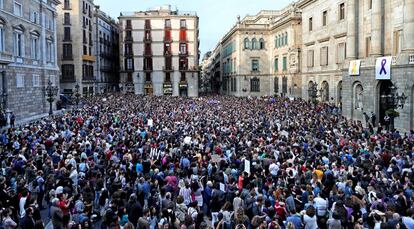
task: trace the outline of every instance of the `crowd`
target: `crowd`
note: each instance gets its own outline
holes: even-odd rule
[[[414,228],[413,168],[414,144],[414,132],[402,133],[364,127],[361,123],[348,120],[341,116],[338,108],[332,105],[311,103],[301,100],[276,97],[256,98],[240,98],[216,96],[193,99],[172,97],[148,97],[115,94],[105,97],[96,97],[85,100],[82,108],[69,111],[63,115],[4,130],[0,136],[1,177],[0,184],[1,228],[116,228],[163,229],[167,228],[262,229],[286,228],[290,229],[393,228]]]

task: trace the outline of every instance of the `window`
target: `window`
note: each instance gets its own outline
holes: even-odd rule
[[[69,27],[64,27],[64,41],[71,41],[71,28]]]
[[[171,20],[170,19],[166,19],[165,22],[165,27],[167,28],[171,28]]]
[[[346,58],[346,43],[339,43],[337,49],[337,63],[343,63]]]
[[[4,7],[4,0],[0,0],[0,9],[3,9]]]
[[[285,55],[283,58],[283,71],[287,71],[287,58]]]
[[[288,81],[286,76],[282,77],[282,93],[286,95],[288,90],[287,88]]]
[[[314,65],[314,50],[308,50],[307,55],[307,67],[313,67]]]
[[[39,23],[39,13],[35,11],[32,11],[30,14],[30,21],[36,24]]]
[[[324,47],[322,47],[320,51],[320,64],[321,66],[325,66],[328,65],[328,47],[326,46]]]
[[[341,3],[339,6],[339,20],[344,20],[345,18],[345,3]]]
[[[131,58],[127,58],[126,61],[126,70],[133,70],[133,59]]]
[[[252,61],[252,71],[255,71],[253,72],[258,71],[259,71],[259,60],[255,59],[253,60]]]
[[[70,13],[64,13],[64,24],[66,25],[70,25]]]
[[[279,43],[279,47],[283,47],[283,40],[281,35],[278,36]]]
[[[2,25],[0,25],[0,52],[4,52],[5,50],[5,42],[4,37],[5,37],[4,33],[4,29]]]
[[[250,87],[251,92],[260,92],[260,79],[259,79],[255,77],[256,78],[251,79],[250,81],[250,85],[251,89]]]
[[[244,49],[249,49],[250,47],[250,42],[248,38],[245,38],[244,41]]]
[[[276,95],[279,91],[279,81],[278,77],[275,77],[274,80],[274,92]]]
[[[64,3],[64,9],[71,9],[71,7],[70,0],[65,0]]]
[[[16,87],[19,88],[23,88],[25,86],[24,83],[24,75],[22,74],[16,74]]]
[[[276,35],[275,40],[275,47],[278,48],[278,37]]]
[[[40,75],[34,74],[33,73],[32,78],[33,87],[39,87],[40,85]]]
[[[274,63],[274,72],[278,72],[278,67],[279,63],[278,62],[278,58],[275,58]]]
[[[65,64],[63,65],[62,66],[62,79],[65,80],[70,80],[68,79],[73,80],[75,78],[74,75],[74,65],[72,64]]]
[[[367,0],[368,2],[368,9],[372,9],[372,0]]]
[[[403,35],[402,37],[402,32],[401,30],[399,31],[394,31],[393,40],[393,55],[398,55],[401,51],[402,39]]]
[[[22,5],[22,4],[17,2],[16,0],[14,3],[14,14],[17,16],[21,16],[19,17],[23,16]]]
[[[83,48],[83,55],[87,55],[88,54],[88,50],[87,46],[84,45]]]
[[[322,17],[322,25],[325,26],[327,25],[327,11],[324,11]]]
[[[258,46],[256,38],[253,38],[252,41],[252,49],[258,49]]]
[[[366,40],[365,49],[366,57],[369,57],[371,53],[371,37],[367,37]]]
[[[261,38],[259,42],[259,46],[261,46],[258,48],[262,49],[265,49],[265,42],[263,38]]]
[[[286,31],[285,35],[284,39],[285,38],[284,44],[287,45],[288,45],[288,34]]]
[[[54,61],[54,51],[53,42],[50,40],[49,39],[46,43],[46,61],[50,63],[53,63]]]
[[[39,59],[39,53],[38,55],[39,49],[39,38],[36,36],[32,35],[31,40],[31,58],[37,60]]]
[[[125,55],[132,55],[133,54],[132,49],[132,44],[125,44]]]
[[[19,30],[14,32],[14,55],[19,57],[23,57],[24,53],[24,43],[23,39],[24,39],[23,33],[24,32]]]
[[[63,59],[66,60],[71,60],[73,58],[72,55],[72,44],[63,44]]]
[[[313,23],[312,25],[313,21],[313,18],[311,18],[313,17],[309,18],[309,23],[308,21],[309,25],[309,31],[312,31],[313,29]]]
[[[183,43],[181,43],[180,46],[180,54],[187,54],[187,44]]]
[[[180,27],[182,28],[186,28],[186,20],[182,19],[184,20],[180,20]]]

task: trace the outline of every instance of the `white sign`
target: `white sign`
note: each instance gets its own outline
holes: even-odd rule
[[[152,119],[148,119],[147,125],[151,127],[153,126],[153,120]]]
[[[189,136],[188,136],[184,138],[184,143],[187,144],[191,144],[191,139],[193,139]]]
[[[392,57],[390,56],[386,56],[388,57],[381,57],[376,59],[375,75],[377,80],[390,80],[391,78],[391,67]]]
[[[250,174],[250,164],[251,164],[249,160],[245,160],[244,163],[245,167],[244,171]]]
[[[360,74],[360,70],[361,60],[352,60],[350,61],[349,70],[349,75],[352,76],[359,76]]]
[[[225,192],[225,185],[222,183],[220,183],[220,190],[224,192]]]

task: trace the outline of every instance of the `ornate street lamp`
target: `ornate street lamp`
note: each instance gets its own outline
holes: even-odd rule
[[[76,104],[76,108],[78,108],[78,106],[80,99],[81,94],[79,92],[79,88],[80,88],[79,84],[76,84],[75,87],[75,95],[76,99],[75,100]]]
[[[49,116],[52,116],[53,114],[52,104],[55,98],[54,98],[57,94],[59,89],[58,88],[57,86],[53,86],[51,81],[49,80],[46,88],[45,89],[45,94],[49,103]]]

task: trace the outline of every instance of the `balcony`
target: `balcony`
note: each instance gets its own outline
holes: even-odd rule
[[[64,10],[72,10],[72,4],[70,3],[68,4],[64,4],[63,9]]]
[[[143,42],[146,43],[151,43],[152,42],[152,38],[150,37],[144,37]]]
[[[181,52],[180,50],[179,55],[179,56],[184,57],[188,56],[189,55],[187,51],[185,52]]]
[[[164,43],[171,43],[172,42],[172,38],[170,37],[164,37]]]
[[[151,57],[153,54],[153,52],[151,51],[145,51],[143,55],[145,57]]]
[[[133,40],[132,36],[126,36],[124,41],[127,43],[129,42],[133,42]]]
[[[170,51],[165,51],[164,54],[164,56],[168,57],[172,56],[172,52]]]
[[[61,57],[62,60],[67,60],[72,61],[73,59],[73,55],[62,55],[62,59]]]
[[[76,78],[73,74],[72,76],[62,76],[60,80],[61,83],[71,83],[76,82]]]
[[[3,64],[8,64],[14,62],[13,57],[13,55],[8,53],[2,52],[0,52],[0,63]]]
[[[95,62],[96,60],[95,56],[87,55],[83,55],[82,58],[82,60],[86,61]]]
[[[166,72],[173,72],[174,70],[174,66],[163,66],[163,71]]]
[[[145,67],[144,67],[143,71],[146,73],[149,73],[153,71],[152,66],[151,67],[149,66]]]

